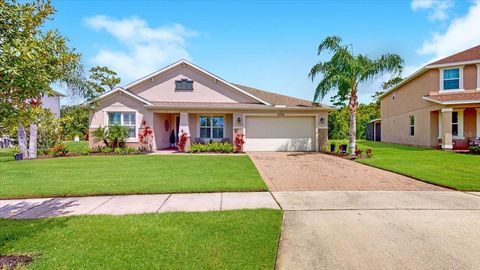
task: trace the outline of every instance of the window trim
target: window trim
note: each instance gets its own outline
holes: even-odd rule
[[[477,69],[477,86],[476,90],[479,91],[480,91],[480,64],[478,64],[476,65]],[[479,136],[480,138],[480,134],[478,134]]]
[[[194,81],[186,78],[181,78],[183,79],[175,80],[175,91],[193,91],[194,87],[193,85]],[[183,82],[184,81],[188,81],[186,82],[191,83],[191,88],[179,88],[177,87],[177,83]]]
[[[463,70],[464,66],[453,66],[449,67],[444,67],[439,69],[440,73],[439,79],[440,77],[439,84],[439,93],[445,93],[460,92],[464,91],[463,86]],[[447,70],[451,70],[454,69],[458,69],[459,71],[459,88],[457,89],[444,89],[444,71]]]
[[[415,116],[413,115],[409,115],[409,136],[411,137],[415,137]],[[412,127],[413,129],[413,136],[412,133]],[[413,125],[412,122],[412,118],[413,120]]]
[[[464,125],[463,121],[464,109],[454,109],[452,112],[452,139],[464,139]],[[457,118],[458,122],[456,123],[458,126],[458,134],[460,135],[453,135],[453,112],[457,112],[458,113],[458,117]]]
[[[105,120],[104,122],[106,127],[110,126],[109,119],[109,113],[119,113],[121,114],[120,125],[123,126],[131,127],[135,126],[135,137],[130,137],[126,139],[126,142],[139,142],[138,138],[139,132],[139,126],[138,115],[137,111],[129,110],[107,110],[109,111],[105,111],[104,118],[105,116]],[[123,118],[124,113],[133,113],[135,118],[135,125],[123,125]]]
[[[214,130],[213,123],[210,127],[210,129],[211,135],[210,133],[210,138],[202,138],[203,139],[215,141],[222,141],[224,137],[225,139],[226,129],[226,119],[227,119],[225,114],[197,114],[197,122],[198,126],[197,131],[197,137],[200,138],[201,138],[200,133],[200,130],[202,127],[200,123],[201,116],[202,117],[222,117],[223,119],[222,138],[213,138],[213,128]]]

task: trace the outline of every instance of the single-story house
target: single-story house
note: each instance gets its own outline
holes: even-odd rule
[[[237,134],[244,134],[245,140],[244,151],[318,151],[326,146],[328,133],[328,112],[335,108],[301,99],[265,91],[229,82],[185,60],[182,60],[124,86],[105,93],[95,100],[96,107],[91,111],[89,122],[90,133],[97,128],[118,124],[129,127],[129,137],[126,144],[133,147],[140,147],[139,135],[148,127],[153,132],[152,149],[164,149],[171,147],[171,138],[177,141],[180,134],[185,133],[189,138],[187,144],[214,141],[227,141],[232,142]],[[96,146],[92,136],[90,136],[90,147]]]
[[[468,149],[469,145],[479,144],[480,134],[480,45],[436,61],[425,66],[382,95],[380,100],[381,106],[381,139],[385,142],[458,150]]]

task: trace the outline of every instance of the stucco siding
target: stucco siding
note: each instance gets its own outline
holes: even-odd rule
[[[178,67],[168,72],[161,74],[142,84],[129,88],[129,90],[150,101],[167,102],[221,102],[234,103],[238,102],[253,103],[258,103],[258,101],[234,89],[223,83],[198,72],[190,67]],[[175,90],[175,80],[185,79],[194,80],[193,86],[193,90]]]
[[[90,129],[95,129],[100,127],[104,127],[108,125],[107,112],[136,112],[136,116],[137,138],[129,140],[128,143],[133,143],[138,142],[138,136],[140,129],[145,121],[145,126],[153,127],[154,123],[153,118],[153,113],[147,110],[143,107],[142,103],[128,96],[121,94],[117,94],[101,101],[90,115],[89,124]],[[153,144],[153,148],[156,148],[155,141],[154,139]],[[92,141],[92,136],[90,136],[90,141]],[[95,143],[90,142],[92,146]]]
[[[465,90],[473,90],[477,88],[477,66],[475,65],[466,65],[465,67],[464,65],[463,74],[464,78],[463,79],[463,85]]]
[[[49,97],[51,96],[46,96],[41,98],[41,106],[44,108],[48,109],[58,117],[60,117],[60,97],[58,96]]]
[[[434,133],[439,131],[430,130],[436,126],[431,123],[431,112],[437,110],[441,107],[425,100],[421,97],[428,95],[432,92],[438,92],[439,86],[439,74],[438,70],[429,70],[415,79],[403,85],[393,92],[387,95],[381,99],[381,112],[382,124],[381,135],[382,141],[396,143],[424,146],[432,146],[436,143],[432,137]],[[415,121],[415,135],[411,137],[409,131],[410,127],[409,116],[413,114]]]

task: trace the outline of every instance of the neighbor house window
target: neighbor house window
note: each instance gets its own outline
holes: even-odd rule
[[[459,134],[459,112],[457,111],[453,111],[452,114],[452,135],[454,136],[458,136]]]
[[[108,125],[110,126],[115,125],[119,125],[128,127],[129,138],[132,139],[132,138],[136,138],[136,116],[135,112],[108,112]]]
[[[415,134],[415,122],[414,117],[415,116],[411,115],[409,117],[409,134],[410,136],[414,136]]]
[[[452,69],[444,69],[443,72],[443,90],[456,90],[460,89],[460,70],[459,68],[456,68]]]
[[[191,80],[186,79],[182,79],[180,80],[176,80],[175,83],[175,89],[178,90],[193,90],[193,81]]]
[[[201,138],[212,139],[219,139],[223,138],[224,130],[224,117],[222,116],[200,116],[199,121],[200,119],[200,136]]]

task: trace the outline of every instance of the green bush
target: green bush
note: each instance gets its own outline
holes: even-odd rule
[[[80,153],[82,155],[89,155],[90,154],[90,150],[87,148],[85,148],[81,150]]]
[[[116,149],[115,147],[113,151],[114,153],[115,154],[123,154],[122,149],[118,147]]]
[[[9,151],[8,149],[10,155],[13,156],[17,154],[21,153],[21,151],[19,147],[18,146],[14,146],[10,148],[9,147]]]
[[[207,144],[192,144],[189,149],[189,152],[192,153],[211,152],[218,153],[231,153],[235,150],[234,149],[233,145],[229,143],[211,142]]]
[[[122,154],[131,154],[138,153],[138,150],[136,148],[130,147],[126,147],[122,149]]]
[[[469,149],[470,153],[473,154],[479,155],[480,153],[480,146],[470,146]]]
[[[102,147],[101,150],[102,153],[110,153],[114,150],[110,147],[106,146],[104,147]]]

